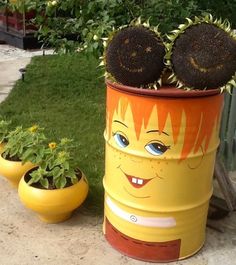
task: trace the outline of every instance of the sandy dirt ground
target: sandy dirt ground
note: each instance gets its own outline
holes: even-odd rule
[[[71,219],[63,223],[57,224],[46,224],[41,222],[34,213],[27,209],[20,203],[16,189],[12,188],[6,180],[0,176],[0,265],[75,265],[79,264],[84,265],[138,265],[153,264],[132,259],[124,256],[112,248],[106,241],[102,233],[102,211],[99,217],[89,215],[83,207],[75,211]],[[207,227],[205,245],[197,254],[192,257],[182,261],[169,263],[175,265],[232,265],[236,264],[236,213],[234,212],[224,219],[214,225],[222,228],[224,232],[218,232]],[[42,54],[42,51],[36,52],[27,52],[5,45],[0,45],[0,100],[3,100],[8,94],[14,83],[20,76],[19,69],[29,63],[32,56]]]
[[[46,224],[40,221],[34,213],[24,207],[19,200],[17,192],[5,179],[0,178],[0,265],[75,265],[79,264],[90,265],[132,265],[153,264],[139,261],[123,256],[109,245],[102,234],[102,212],[100,216],[90,216],[83,207],[75,211],[71,219],[65,222],[57,224]],[[185,260],[171,263],[174,265],[230,265],[236,264],[236,212],[217,224],[226,231],[224,233],[220,233],[207,227],[205,246],[194,256]]]

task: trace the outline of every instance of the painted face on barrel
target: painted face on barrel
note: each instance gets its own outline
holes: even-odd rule
[[[150,121],[146,128],[142,125],[139,139],[136,138],[132,114],[130,108],[128,107],[124,121],[116,112],[114,116],[111,127],[112,131],[112,135],[109,142],[114,148],[112,154],[108,155],[111,166],[114,184],[112,184],[117,193],[121,194],[123,199],[126,198],[130,201],[147,204],[147,202],[156,204],[160,198],[160,197],[165,196],[169,193],[171,198],[171,191],[178,182],[179,176],[173,178],[173,166],[176,165],[184,171],[192,171],[190,168],[186,167],[186,163],[183,160],[180,164],[177,157],[180,153],[182,148],[182,144],[174,144],[172,133],[170,117],[168,118],[164,129],[161,133],[153,124],[157,124],[157,117],[155,109],[153,111],[150,117]],[[161,190],[165,190],[165,193],[161,195]]]
[[[115,165],[117,173],[121,179],[121,183],[122,188],[127,195],[134,198],[145,199],[153,197],[152,191],[150,187],[158,185],[159,182],[163,182],[165,178],[165,171],[160,160],[157,158],[161,157],[166,160],[166,155],[170,152],[173,142],[170,131],[166,130],[161,133],[154,127],[149,126],[141,129],[140,138],[136,139],[135,133],[134,122],[129,122],[132,118],[130,110],[128,108],[126,116],[128,118],[122,121],[118,115],[115,115],[112,124],[112,137],[111,142],[117,148],[114,154]],[[155,116],[154,112],[152,116]],[[150,117],[154,119],[156,117]]]
[[[109,179],[116,191],[122,199],[126,198],[134,203],[142,204],[157,205],[159,200],[167,204],[173,202],[173,196],[174,192],[170,192],[178,186],[181,192],[183,192],[183,197],[188,194],[180,183],[187,183],[195,180],[197,188],[198,182],[197,178],[200,171],[205,165],[203,157],[203,153],[200,152],[198,156],[194,157],[190,160],[185,160],[180,162],[179,158],[183,147],[183,142],[180,137],[183,137],[185,128],[180,129],[178,142],[174,144],[172,129],[171,119],[167,118],[166,124],[164,129],[161,133],[156,127],[158,117],[156,109],[154,108],[150,117],[149,122],[146,127],[142,125],[139,138],[137,139],[131,110],[128,106],[124,120],[118,113],[114,114],[111,127],[111,137],[109,141],[109,145],[106,152],[109,159],[112,159],[112,167],[108,168]],[[185,122],[185,118],[183,115],[182,119],[183,125]],[[113,147],[111,151],[110,146]]]

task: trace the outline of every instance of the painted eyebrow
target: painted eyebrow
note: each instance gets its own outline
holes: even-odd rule
[[[160,133],[160,131],[158,130],[150,130],[145,133],[157,132]],[[162,132],[162,133],[168,136],[169,136],[169,134],[163,131]]]
[[[113,122],[119,123],[126,127],[127,129],[128,127],[128,126],[122,122],[118,120],[114,120]]]

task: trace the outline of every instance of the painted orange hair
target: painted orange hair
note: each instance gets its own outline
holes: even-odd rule
[[[202,147],[203,152],[206,152],[215,126],[219,124],[223,99],[223,95],[217,94],[209,97],[193,98],[172,98],[140,96],[130,93],[123,93],[116,89],[114,89],[108,86],[107,91],[107,124],[109,139],[111,136],[111,126],[113,117],[115,110],[118,114],[119,105],[121,118],[124,120],[128,105],[130,105],[133,117],[136,135],[137,139],[139,139],[142,125],[146,130],[150,116],[156,105],[158,121],[156,127],[160,133],[164,130],[168,115],[169,115],[171,120],[174,144],[177,143],[178,138],[181,126],[182,116],[185,112],[186,123],[186,127],[184,135],[184,141],[180,159],[186,159],[192,150],[196,153]]]

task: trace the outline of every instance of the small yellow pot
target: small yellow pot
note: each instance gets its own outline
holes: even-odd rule
[[[0,155],[0,175],[4,177],[11,183],[13,187],[17,188],[18,185],[20,180],[22,177],[26,172],[36,166],[30,162],[28,162],[24,164],[23,165],[21,161],[13,161],[7,160],[2,157],[2,155]]]
[[[64,189],[47,190],[33,187],[27,184],[24,177],[21,180],[19,184],[18,192],[21,202],[28,208],[36,212],[41,220],[47,223],[57,223],[62,222],[70,218],[73,211],[81,205],[87,196],[88,192],[88,183],[85,176],[82,175],[81,179],[75,184],[69,187],[63,188]]]

